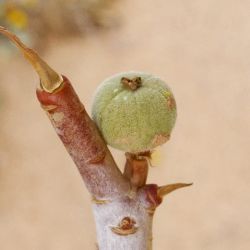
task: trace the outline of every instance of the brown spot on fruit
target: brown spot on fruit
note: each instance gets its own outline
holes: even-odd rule
[[[170,96],[169,97],[167,101],[167,105],[171,111],[172,110],[175,108],[176,108],[176,102],[173,96],[172,95]]]
[[[155,147],[163,144],[169,140],[170,139],[170,135],[162,134],[159,134],[155,135],[152,141],[152,146]]]

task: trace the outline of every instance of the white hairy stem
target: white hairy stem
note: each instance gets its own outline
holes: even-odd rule
[[[97,234],[98,248],[100,250],[152,250],[152,223],[153,213],[146,208],[144,202],[137,197],[133,198],[126,197],[121,199],[116,200],[107,202],[102,204],[94,204],[93,209],[95,218]],[[127,230],[122,230],[120,227],[123,218],[129,218],[134,221],[135,224],[131,226],[131,228]]]

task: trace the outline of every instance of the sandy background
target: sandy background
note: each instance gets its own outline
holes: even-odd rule
[[[121,19],[120,26],[110,31],[94,33],[83,39],[73,39],[58,42],[49,48],[44,57],[56,69],[70,78],[86,107],[90,111],[91,97],[99,82],[112,74],[125,70],[140,70],[159,75],[169,83],[176,96],[178,108],[178,119],[171,141],[159,150],[160,158],[159,166],[150,170],[149,182],[161,184],[176,182],[195,182],[193,187],[178,191],[168,196],[156,213],[154,225],[154,250],[245,250],[250,249],[250,149],[250,18],[249,14],[250,2],[246,0],[167,1],[163,0],[125,0],[115,7]],[[8,62],[0,62],[0,94],[1,98],[0,147],[0,250],[70,250],[95,249],[95,231],[89,196],[75,167],[53,130],[46,116],[40,108],[35,96],[35,87],[38,80],[31,67],[19,56]],[[124,161],[123,153],[115,152],[116,159],[122,167]]]

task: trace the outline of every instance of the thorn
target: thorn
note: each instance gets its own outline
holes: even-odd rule
[[[22,42],[16,35],[5,28],[1,26],[0,27],[0,33],[1,33],[16,45],[24,55],[25,57],[31,64],[39,75],[41,81],[41,85],[43,89],[47,92],[52,93],[57,89],[60,87],[63,82],[63,80],[62,76],[55,72],[46,62],[42,60],[38,54],[33,50],[29,48],[24,44]]]
[[[183,183],[174,183],[176,184],[171,184],[159,187],[158,188],[157,192],[158,196],[163,197],[168,194],[175,190],[177,190],[177,189],[193,185],[193,183],[187,183],[189,184]]]

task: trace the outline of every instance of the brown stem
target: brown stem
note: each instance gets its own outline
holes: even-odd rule
[[[37,96],[43,107],[46,111],[55,129],[78,168],[83,179],[91,194],[97,199],[108,198],[121,195],[128,192],[129,188],[129,183],[116,165],[111,154],[93,122],[89,117],[79,99],[68,80],[56,72],[34,51],[26,46],[15,34],[0,26],[0,32],[15,44],[22,52],[26,58],[36,70],[40,78],[41,82],[42,90],[37,90]]]
[[[67,78],[63,76],[63,86],[55,93],[51,94],[43,90],[37,90],[37,96],[43,108],[47,113],[58,135],[77,166],[84,181],[91,194],[98,199],[108,199],[115,196],[119,196],[129,191],[129,184],[125,177],[122,174],[115,163],[112,156],[93,121],[91,120]]]

